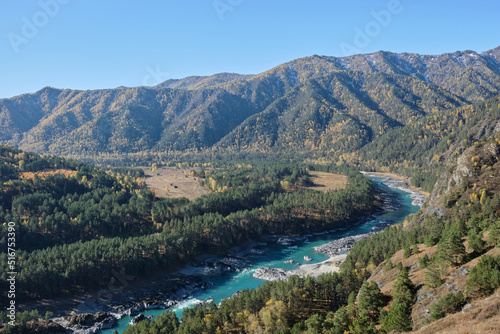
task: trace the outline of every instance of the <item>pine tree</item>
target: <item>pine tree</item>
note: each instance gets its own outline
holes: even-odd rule
[[[345,307],[341,307],[335,312],[335,316],[333,319],[333,328],[332,332],[335,333],[343,333],[349,330],[349,329],[351,325],[352,318],[350,316],[348,309]]]
[[[396,301],[388,312],[384,314],[381,318],[382,329],[384,332],[397,331],[410,331],[412,328],[411,312],[411,308],[405,304],[400,302]]]
[[[404,258],[407,258],[411,256],[411,250],[409,246],[406,246],[404,249]]]
[[[440,286],[442,282],[441,277],[437,269],[433,268],[429,268],[429,269],[426,273],[425,280],[425,284],[430,288],[436,288]]]
[[[472,296],[481,295],[486,296],[494,292],[500,285],[500,256],[496,256],[492,257],[488,255],[483,255],[476,266],[471,270],[468,282],[467,283],[467,295]]]
[[[398,262],[396,266],[399,271],[400,269],[400,272],[403,268],[402,262]]]
[[[394,330],[407,331],[412,329],[411,308],[415,298],[415,287],[413,283],[409,278],[408,269],[403,268],[396,279],[392,290],[392,294],[394,301],[391,309],[387,312],[383,312],[380,317],[383,331],[389,332]]]
[[[488,239],[488,244],[492,246],[494,245],[498,245],[500,240],[500,221],[497,221],[493,223],[490,229],[490,233]]]
[[[409,305],[414,302],[415,292],[414,293],[415,287],[413,283],[409,278],[409,276],[407,268],[403,268],[397,277],[392,289],[392,294],[393,298],[396,302],[403,303]]]
[[[478,234],[475,229],[471,229],[468,234],[469,239],[468,248],[473,250],[475,253],[479,254],[483,251],[485,244]]]
[[[393,264],[391,260],[392,259],[389,259],[386,264],[384,268],[385,273],[386,272],[392,269],[393,268]]]
[[[451,230],[446,233],[443,237],[438,246],[438,254],[441,259],[454,265],[460,264],[462,260],[466,253],[465,246],[463,245],[461,237],[457,230]]]
[[[421,268],[427,268],[428,265],[430,260],[429,259],[428,255],[426,253],[424,256],[419,259],[419,264]]]

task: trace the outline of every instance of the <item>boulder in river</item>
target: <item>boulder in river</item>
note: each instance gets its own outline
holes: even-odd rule
[[[289,246],[291,245],[293,240],[291,238],[287,237],[283,237],[278,239],[277,243],[283,246]]]
[[[312,258],[308,256],[304,256],[304,260],[308,262],[310,262],[314,260]]]
[[[141,321],[147,319],[144,315],[144,314],[141,313],[136,316],[130,321],[130,325],[134,326]]]

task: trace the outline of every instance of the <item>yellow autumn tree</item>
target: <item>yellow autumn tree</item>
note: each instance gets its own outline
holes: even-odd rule
[[[261,320],[264,325],[265,329],[265,333],[274,333],[275,331],[279,331],[286,328],[287,324],[287,310],[284,303],[281,301],[277,301],[270,299],[266,304],[266,306],[259,311],[259,315]]]

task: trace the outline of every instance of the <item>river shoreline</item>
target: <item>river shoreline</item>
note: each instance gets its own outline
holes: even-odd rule
[[[132,316],[151,309],[167,309],[180,304],[197,292],[207,288],[207,283],[202,281],[202,277],[206,275],[220,275],[226,272],[239,272],[248,266],[247,255],[263,255],[263,251],[259,247],[274,244],[285,246],[290,246],[302,241],[309,237],[343,231],[349,228],[338,228],[338,229],[305,235],[293,236],[266,236],[257,241],[251,241],[243,247],[235,247],[229,251],[229,256],[223,258],[207,255],[198,258],[197,263],[189,265],[183,269],[173,274],[159,276],[146,282],[142,281],[116,289],[104,290],[100,296],[90,295],[85,295],[78,298],[68,298],[57,306],[44,302],[39,306],[50,305],[61,310],[72,310],[77,314],[62,316],[51,319],[74,333],[96,333],[103,329],[114,328],[118,320],[127,316]],[[363,236],[354,236],[355,242],[351,240],[353,236],[338,239],[318,247],[317,251],[330,257],[329,259],[316,263],[302,265],[296,269],[291,270],[289,275],[310,276],[318,276],[327,272],[338,271],[340,263],[344,260],[350,247]],[[392,188],[397,188],[407,192],[425,197],[411,188],[401,180],[371,173],[364,173],[365,175],[387,178],[381,182]],[[389,211],[393,209],[390,197],[382,211]],[[371,216],[360,220],[356,226],[367,222],[375,216]],[[388,224],[379,224],[378,229],[382,230]],[[330,251],[320,248],[330,244]],[[377,232],[373,231],[362,235],[368,236]],[[97,323],[92,321],[99,314]],[[355,226],[351,225],[349,229]]]
[[[258,268],[253,275],[254,278],[270,281],[275,281],[285,279],[295,275],[302,277],[309,276],[317,277],[325,273],[338,272],[340,269],[340,265],[346,258],[350,250],[357,241],[364,239],[381,232],[385,226],[379,226],[374,231],[366,233],[344,237],[319,246],[314,247],[314,250],[319,253],[329,256],[329,259],[318,263],[301,265],[298,269],[288,270],[279,268],[267,267]]]
[[[381,178],[383,183],[392,188],[399,189],[406,192],[410,193],[410,196],[413,200],[413,205],[421,207],[427,198],[430,194],[417,187],[411,185],[409,178],[399,175],[391,173],[375,172],[368,172],[362,171],[361,173],[366,176],[376,177]]]
[[[374,227],[374,231],[366,233],[341,238],[322,245],[314,247],[314,250],[330,257],[329,259],[319,263],[302,265],[297,269],[291,270],[287,270],[279,268],[265,267],[257,269],[252,277],[269,281],[275,281],[285,279],[295,275],[302,276],[311,276],[316,277],[324,273],[337,272],[340,270],[340,264],[344,261],[353,245],[360,240],[367,238],[382,231],[386,226],[393,225],[390,223],[382,224],[378,226]],[[410,185],[408,179],[395,174],[372,172],[360,172],[366,176],[381,178],[381,182],[389,187],[401,190],[410,194],[410,198],[412,198],[412,205],[421,207],[427,198],[427,194],[420,189]],[[391,206],[386,204],[385,210],[390,210]]]
[[[411,185],[411,182],[409,177],[403,176],[398,174],[387,172],[371,172],[361,171],[362,174],[366,176],[381,177],[385,177],[391,179],[395,181],[401,181],[405,186],[405,188],[413,191],[419,193],[424,196],[427,197],[431,194],[430,193],[423,190],[422,188]]]

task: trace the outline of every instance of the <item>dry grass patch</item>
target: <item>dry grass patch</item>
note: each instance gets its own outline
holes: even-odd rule
[[[166,198],[178,198],[185,197],[191,200],[193,200],[209,192],[207,188],[200,186],[200,179],[196,176],[191,176],[190,173],[199,169],[194,168],[189,168],[181,169],[174,167],[158,168],[155,172],[149,167],[141,167],[144,171],[146,176],[144,180],[147,186],[153,191],[154,191],[157,197]]]
[[[343,175],[336,174],[324,172],[314,171],[310,171],[309,173],[311,176],[311,180],[314,184],[313,186],[307,187],[307,189],[318,190],[322,191],[337,190],[344,189],[347,184],[347,176]]]
[[[479,334],[488,333],[500,333],[500,294],[498,290],[495,294],[487,298],[473,301],[472,303],[465,306],[462,311],[433,322],[412,333],[428,334],[441,333],[475,333]]]

